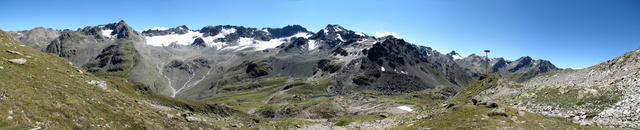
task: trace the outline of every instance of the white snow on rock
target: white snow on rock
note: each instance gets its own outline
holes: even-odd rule
[[[309,40],[308,43],[308,50],[315,50],[313,49],[317,48],[317,43],[316,42],[318,41],[314,40]]]
[[[308,38],[312,36],[312,34],[304,32],[301,32],[297,33],[291,37],[300,37],[308,39]]]
[[[381,67],[381,71],[385,71],[385,68],[383,67]]]
[[[340,34],[337,34],[337,38],[335,38],[341,41],[344,41]]]
[[[188,45],[192,44],[195,39],[200,38],[204,40],[206,45],[210,47],[214,47],[220,50],[230,50],[234,51],[243,50],[248,48],[252,48],[256,51],[265,50],[265,49],[274,48],[288,41],[292,38],[300,37],[309,39],[313,34],[305,32],[300,32],[292,36],[264,41],[252,38],[244,37],[239,38],[237,41],[225,42],[213,42],[219,38],[224,38],[228,35],[236,32],[236,28],[223,28],[220,32],[214,36],[203,37],[203,34],[199,32],[189,30],[186,34],[170,34],[166,35],[145,37],[147,45],[156,46],[167,46],[170,44],[175,43],[179,45]],[[309,50],[317,48],[315,42],[310,41]],[[268,32],[267,28],[262,31]]]
[[[336,32],[343,31],[340,27],[336,26],[333,27]]]
[[[221,30],[218,34],[214,36],[202,37],[203,35],[202,33],[194,31],[189,30],[187,33],[183,34],[175,34],[175,33],[167,35],[158,36],[144,37],[147,41],[147,45],[156,46],[166,46],[172,43],[175,43],[179,45],[190,45],[196,38],[200,37],[206,42],[204,43],[209,43],[213,42],[214,39],[223,38],[230,34],[235,33],[237,29],[233,28],[226,28]]]
[[[152,30],[157,30],[162,31],[167,30],[170,28],[162,27],[155,27],[151,29],[147,28],[142,29],[145,31]],[[179,29],[182,29],[180,26]]]
[[[406,110],[404,111],[410,112],[414,110],[408,106],[398,106],[397,108],[402,110]]]
[[[147,45],[156,46],[166,46],[172,43],[175,43],[179,45],[189,45],[198,37],[202,37],[202,33],[193,31],[188,31],[187,33],[183,34],[170,34],[166,35],[158,36],[145,37]],[[206,41],[205,37],[202,39]]]
[[[101,31],[101,34],[102,36],[111,38],[114,36],[110,34],[115,30],[109,29],[105,29]]]
[[[364,36],[362,37],[366,36],[366,35],[360,32],[356,32],[355,34],[360,36]]]
[[[400,35],[394,32],[387,32],[379,33],[381,32],[377,32],[376,31],[375,36],[378,37],[392,36],[399,39],[401,38]]]
[[[463,57],[458,54],[454,54],[456,55],[452,55],[452,57],[454,60],[463,59]]]

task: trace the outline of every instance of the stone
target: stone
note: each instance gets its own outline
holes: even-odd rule
[[[493,108],[498,107],[498,104],[492,101],[488,101],[485,106],[489,108]]]
[[[10,59],[9,62],[19,64],[23,64],[27,62],[27,60],[23,58],[18,58],[20,59]]]
[[[23,54],[17,51],[9,50],[6,51],[12,54],[21,55],[22,57]]]
[[[504,108],[499,108],[495,109],[489,112],[488,115],[491,116],[505,116],[505,117],[507,116],[506,112]]]
[[[443,106],[446,108],[450,108],[456,105],[454,104],[447,104]]]
[[[191,116],[186,116],[185,119],[189,122],[196,122],[203,121],[201,119]]]
[[[4,69],[4,67],[2,66],[0,66],[0,70]]]
[[[89,84],[94,85],[97,87],[101,88],[101,89],[105,90],[107,89],[107,85],[106,81],[90,80],[85,81]]]
[[[386,118],[389,116],[387,113],[381,113],[380,112],[379,117]]]

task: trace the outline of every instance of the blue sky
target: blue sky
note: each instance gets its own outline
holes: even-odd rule
[[[636,0],[417,0],[413,1],[393,0],[360,1],[350,0],[266,0],[261,1],[239,0],[174,0],[160,1],[124,0],[2,0],[0,11],[0,30],[25,30],[40,26],[58,29],[75,29],[83,27],[116,22],[122,19],[139,31],[145,28],[185,25],[193,29],[198,29],[204,26],[226,24],[260,28],[265,27],[281,27],[292,24],[299,24],[314,32],[323,28],[328,24],[338,24],[348,29],[372,35],[377,32],[394,32],[412,43],[431,47],[443,53],[454,50],[466,56],[472,53],[480,54],[485,49],[492,49],[490,56],[504,57],[513,61],[522,56],[530,56],[536,59],[546,59],[563,68],[584,68],[614,58],[634,49],[640,48],[640,1]]]

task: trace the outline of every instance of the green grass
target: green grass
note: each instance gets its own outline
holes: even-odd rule
[[[501,116],[490,116],[486,115],[494,108],[489,108],[469,104],[465,104],[454,107],[456,109],[441,109],[435,110],[431,116],[412,122],[411,125],[407,124],[403,124],[393,129],[420,129],[424,128],[447,129],[592,129],[599,128],[592,126],[582,126],[572,123],[565,119],[546,117],[532,113],[524,112],[511,108],[507,107],[506,108],[507,117]],[[407,122],[412,119],[408,119]]]
[[[564,109],[573,110],[577,107],[582,107],[590,109],[596,109],[601,110],[617,103],[620,99],[619,91],[612,88],[608,89],[603,89],[599,87],[593,87],[581,88],[569,87],[563,86],[565,87],[545,87],[527,92],[527,93],[536,95],[531,99],[530,97],[522,100],[533,101],[533,103],[538,103],[553,106],[557,106]],[[597,93],[593,93],[587,90],[589,89],[593,91],[597,91]]]
[[[427,109],[418,110],[412,114],[400,115],[402,121],[405,122],[392,129],[423,129],[427,128],[442,129],[599,129],[598,127],[590,126],[581,126],[562,118],[547,117],[532,113],[525,112],[500,104],[498,108],[505,108],[507,116],[489,116],[490,111],[497,108],[490,108],[480,105],[473,105],[468,101],[476,95],[489,88],[497,86],[500,78],[497,74],[490,74],[481,77],[468,88],[460,92],[449,100],[448,103],[452,103],[456,105],[449,109],[439,106],[433,106]],[[423,115],[423,118],[419,119],[414,118],[419,114]]]
[[[275,78],[259,81],[247,83],[236,83],[232,85],[224,86],[220,87],[221,92],[213,96],[203,100],[208,102],[222,104],[226,104],[231,106],[235,109],[245,112],[248,112],[249,109],[255,108],[263,104],[263,101],[268,99],[272,94],[282,89],[287,83],[287,78]],[[255,85],[261,85],[262,87],[251,89],[245,89]],[[226,89],[228,91],[223,91]],[[236,90],[238,91],[231,91]]]
[[[418,91],[396,96],[388,96],[376,95],[381,98],[380,99],[381,102],[395,102],[399,104],[403,104],[421,106],[430,106],[439,104],[445,101],[449,98],[448,96],[443,94],[446,93],[451,92],[451,95],[452,94],[456,93],[452,89],[444,86],[440,86],[433,89],[429,89]]]
[[[489,75],[484,75],[479,78],[478,81],[474,82],[471,86],[460,92],[456,94],[453,98],[448,101],[448,103],[459,104],[467,102],[469,102],[472,98],[473,97],[477,95],[483,91],[489,88],[497,86],[500,78],[501,77],[497,74],[487,74]]]
[[[140,84],[129,82],[122,78],[116,77],[97,77],[78,68],[71,65],[68,61],[53,54],[46,53],[24,46],[14,40],[4,32],[0,31],[0,64],[4,69],[0,69],[0,90],[7,90],[7,96],[4,100],[0,100],[0,118],[0,129],[6,129],[40,127],[46,129],[100,129],[97,125],[110,127],[105,129],[196,129],[200,127],[212,127],[221,122],[228,122],[236,119],[232,119],[215,122],[186,122],[183,118],[167,119],[167,113],[176,113],[181,111],[163,112],[144,103],[144,101],[153,102],[178,109],[188,109],[199,115],[209,115],[224,116],[224,113],[234,113],[233,110],[214,105],[179,99],[175,99],[149,92],[147,87]],[[107,90],[103,90],[95,86],[86,83],[86,80],[107,80]],[[7,62],[7,59],[26,58],[27,62],[21,65]],[[5,50],[11,50],[21,52],[25,56],[8,53]],[[240,114],[238,118],[244,118]],[[6,118],[12,115],[12,119]]]
[[[357,122],[363,122],[367,121],[380,120],[384,119],[384,118],[378,115],[346,115],[339,118],[334,125],[337,126],[346,126],[352,123]]]

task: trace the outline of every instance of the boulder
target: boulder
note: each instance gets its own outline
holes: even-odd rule
[[[90,80],[85,81],[89,84],[94,85],[97,87],[101,88],[101,89],[105,90],[107,89],[107,85],[106,81]]]
[[[498,104],[492,101],[488,101],[485,106],[489,108],[493,108],[498,107]]]
[[[12,54],[21,55],[22,57],[23,54],[17,51],[9,50],[7,50],[7,52]]]
[[[471,99],[471,100],[474,106],[475,105],[479,102],[477,99],[476,99]]]
[[[488,115],[489,116],[504,116],[506,117],[507,115],[505,109],[506,108],[499,108],[495,109],[489,112]]]
[[[20,59],[10,59],[9,62],[17,64],[23,64],[27,62],[27,60],[23,58],[18,58]]]

